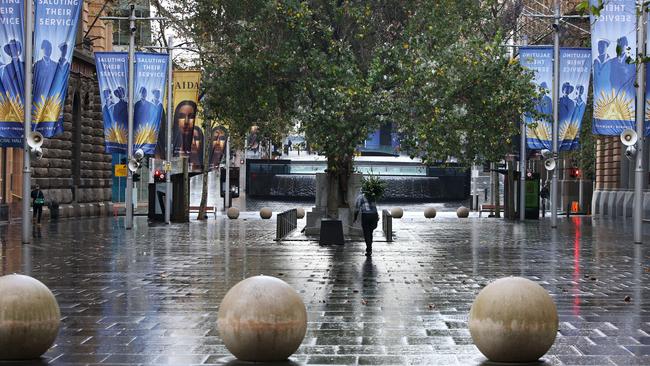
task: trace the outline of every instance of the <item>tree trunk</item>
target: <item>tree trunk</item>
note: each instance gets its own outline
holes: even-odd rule
[[[327,194],[327,217],[332,218],[338,218],[338,212],[339,202],[338,195],[339,191],[338,178],[338,174],[336,161],[334,158],[328,157],[327,178],[328,193]]]
[[[208,188],[209,160],[209,151],[212,144],[212,139],[213,135],[212,126],[210,122],[204,121],[204,145],[202,153],[203,154],[202,177],[202,190],[198,216],[197,219],[199,220],[203,220],[207,218],[207,210]]]

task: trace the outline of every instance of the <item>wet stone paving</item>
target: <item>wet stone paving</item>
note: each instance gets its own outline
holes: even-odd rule
[[[111,218],[68,220],[45,224],[35,230],[33,245],[20,244],[20,224],[0,227],[0,274],[25,273],[42,281],[53,291],[62,309],[62,326],[55,344],[39,361],[1,365],[83,365],[151,365],[238,364],[223,345],[217,327],[218,305],[229,288],[244,278],[260,274],[280,277],[301,294],[308,310],[308,330],[303,343],[287,365],[489,365],[472,342],[467,326],[468,311],[477,293],[491,280],[510,275],[524,276],[540,284],[551,293],[559,309],[560,326],[555,343],[542,362],[547,365],[650,365],[650,287],[649,234],[644,245],[632,245],[631,222],[577,217],[559,219],[559,227],[553,231],[548,220],[521,224],[488,218],[458,219],[449,215],[426,221],[420,212],[407,212],[402,220],[394,220],[395,242],[386,243],[380,230],[375,231],[376,242],[371,260],[363,255],[364,243],[355,240],[342,246],[323,247],[295,232],[287,241],[274,242],[275,218],[262,221],[256,213],[244,213],[238,221],[212,217],[206,222],[149,226],[145,217],[136,217],[133,230],[124,231],[122,219]]]

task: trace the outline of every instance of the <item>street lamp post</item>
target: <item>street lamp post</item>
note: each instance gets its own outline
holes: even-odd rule
[[[552,148],[553,158],[557,160],[558,154],[558,136],[559,114],[559,93],[560,83],[559,79],[560,69],[559,51],[560,45],[560,41],[559,37],[561,14],[560,13],[560,0],[555,0],[554,19],[554,52],[553,61],[554,65],[553,70],[553,117],[552,140]],[[557,225],[558,181],[557,167],[551,171],[552,178],[551,185],[551,227],[556,229]]]
[[[635,169],[634,203],[633,222],[634,242],[639,244],[642,243],[642,225],[643,207],[644,155],[645,153],[643,148],[644,142],[644,126],[645,104],[645,63],[637,63],[636,86],[636,116],[635,120],[638,139],[636,144]],[[645,31],[645,23],[647,16],[646,11],[637,11],[637,54],[641,57],[645,57],[646,52]],[[639,6],[644,7],[643,2]]]
[[[22,242],[27,244],[31,242],[31,223],[32,219],[29,210],[30,206],[31,180],[31,149],[28,143],[28,137],[31,132],[32,108],[32,63],[33,41],[33,2],[29,0],[25,2],[24,30],[25,48],[24,63],[25,67],[24,90],[24,99],[25,103],[24,108],[23,170],[22,215]]]
[[[134,116],[134,93],[135,45],[136,21],[145,20],[164,20],[167,18],[161,17],[136,17],[135,8],[135,4],[130,4],[130,15],[127,17],[99,17],[103,20],[128,20],[130,33],[128,54],[129,62],[128,85],[128,121],[127,144],[127,161],[131,161],[133,157],[133,138]],[[132,229],[133,221],[133,172],[127,168],[127,178],[125,204],[126,208],[125,229]]]

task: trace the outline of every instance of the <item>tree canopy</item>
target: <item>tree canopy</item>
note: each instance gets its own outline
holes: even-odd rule
[[[193,40],[201,53],[200,64],[204,71],[203,86],[205,90],[204,108],[206,115],[228,122],[232,136],[241,140],[251,126],[257,125],[270,136],[279,136],[298,123],[314,150],[327,156],[330,171],[350,172],[352,157],[369,133],[385,123],[392,123],[400,133],[402,150],[429,163],[443,162],[454,156],[462,162],[481,160],[500,160],[510,149],[509,136],[515,135],[522,113],[531,110],[536,91],[530,81],[531,75],[508,56],[508,50],[502,47],[508,10],[501,1],[493,0],[355,0],[170,0],[162,4],[154,0],[161,13],[173,19],[171,25],[186,38]]]

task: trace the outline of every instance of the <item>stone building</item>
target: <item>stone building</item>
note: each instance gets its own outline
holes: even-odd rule
[[[83,9],[72,62],[67,96],[64,109],[64,133],[50,139],[45,139],[43,146],[44,155],[41,160],[32,161],[33,172],[31,184],[39,184],[47,200],[59,203],[59,213],[61,217],[112,214],[111,193],[112,176],[111,155],[105,153],[101,105],[93,55],[93,51],[107,51],[112,49],[112,24],[97,18],[110,12],[111,1],[97,0],[86,0],[83,4]],[[0,156],[0,196],[4,205],[4,218],[21,218],[21,201],[24,196],[29,196],[29,192],[22,192],[22,165],[23,149],[17,148],[2,148]],[[49,212],[46,206],[43,214],[47,218]]]

